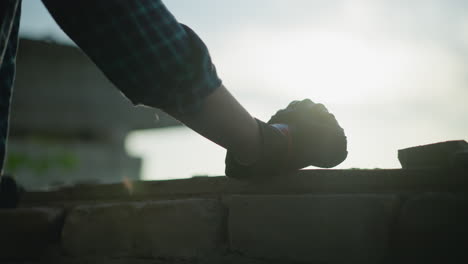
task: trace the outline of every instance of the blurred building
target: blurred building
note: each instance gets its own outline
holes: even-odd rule
[[[105,183],[121,181],[126,178],[135,179],[140,177],[141,158],[127,156],[124,143],[127,134],[132,130],[150,129],[181,125],[177,121],[154,109],[133,106],[104,76],[90,60],[77,47],[43,41],[22,39],[19,48],[16,84],[13,95],[10,132],[6,171],[13,174],[21,184],[30,189],[47,189],[51,187],[81,183]],[[158,121],[155,115],[160,116]]]

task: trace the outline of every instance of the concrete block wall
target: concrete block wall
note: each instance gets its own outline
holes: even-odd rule
[[[228,220],[229,244],[231,250],[238,251],[253,256],[269,259],[281,259],[307,263],[383,263],[389,255],[389,245],[390,227],[398,205],[398,197],[391,195],[342,195],[338,195],[250,196],[236,196],[228,199],[229,216]]]
[[[261,187],[248,191],[229,183],[216,195],[197,194],[191,193],[192,197],[150,198],[85,200],[84,196],[74,202],[48,203],[39,201],[49,208],[39,208],[30,201],[25,201],[25,208],[0,211],[0,259],[8,263],[22,263],[26,261],[35,263],[263,263],[468,263],[468,195],[462,191],[389,191],[318,193],[262,193]],[[171,189],[173,185],[180,189],[197,185],[198,179],[165,182],[165,187]],[[210,186],[216,190],[216,182],[225,179],[215,178],[201,180],[214,183]],[[83,188],[83,196],[87,195]]]
[[[151,258],[164,257],[193,258],[206,255],[219,249],[224,244],[224,211],[222,205],[217,200],[192,199],[186,200],[107,204],[77,206],[71,211],[63,228],[62,236],[64,250],[71,256],[93,256],[130,257]]]

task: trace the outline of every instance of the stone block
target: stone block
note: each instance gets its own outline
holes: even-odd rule
[[[40,258],[51,244],[58,243],[63,222],[64,210],[55,208],[23,208],[21,209],[10,209],[0,210],[0,260],[32,260]]]
[[[74,256],[90,256],[94,255],[123,257],[127,256],[134,257],[170,257],[191,258],[201,256],[215,251],[223,245],[224,237],[224,210],[220,202],[216,200],[200,199],[189,199],[185,200],[109,204],[86,206],[79,206],[72,210],[65,223],[62,240],[66,252]]]
[[[448,168],[456,167],[457,168],[467,168],[468,159],[466,154],[468,150],[468,143],[462,139],[457,141],[448,141],[402,149],[398,151],[398,157],[403,169],[425,169]]]
[[[388,248],[389,232],[394,213],[399,201],[395,195],[342,195],[296,195],[232,196],[225,200],[228,206],[228,221],[230,245],[231,250],[255,257],[288,261],[301,261],[309,263],[382,263],[388,254]]]
[[[404,202],[397,220],[395,235],[393,242],[394,254],[395,258],[394,263],[468,263],[468,196],[445,193],[427,193],[412,196]]]

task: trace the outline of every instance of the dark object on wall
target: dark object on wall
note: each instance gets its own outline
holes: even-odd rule
[[[448,141],[402,149],[398,151],[398,157],[403,169],[426,169],[449,168],[468,168],[468,143],[463,140],[457,140],[453,141]]]

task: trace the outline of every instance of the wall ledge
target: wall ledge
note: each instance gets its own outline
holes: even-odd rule
[[[304,170],[265,182],[249,182],[232,179],[223,176],[217,177],[197,177],[188,179],[157,181],[135,181],[130,184],[116,183],[118,184],[82,185],[43,192],[28,191],[23,194],[21,201],[21,206],[55,205],[75,203],[86,203],[100,201],[130,201],[178,199],[195,197],[214,198],[234,194],[279,194],[283,195],[319,193],[403,193],[426,192],[468,192],[468,171],[460,171],[445,169],[418,170],[400,169],[377,169],[375,170]]]

